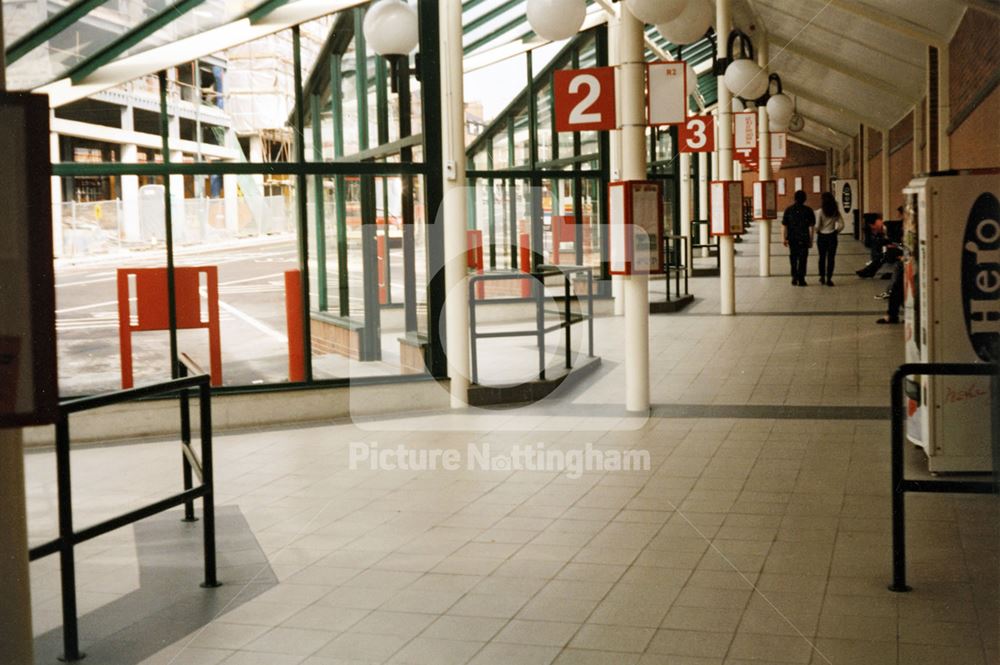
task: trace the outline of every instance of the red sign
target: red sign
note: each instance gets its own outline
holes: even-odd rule
[[[734,150],[734,157],[745,167],[749,169],[755,169],[759,158],[759,147],[755,147],[751,149],[738,149]]]
[[[679,126],[678,131],[679,153],[715,152],[715,124],[712,116],[694,116],[687,119],[685,123]]]
[[[590,130],[614,130],[617,126],[615,107],[615,71],[613,66],[579,70],[558,70],[554,72],[555,119],[557,132],[570,132]]]

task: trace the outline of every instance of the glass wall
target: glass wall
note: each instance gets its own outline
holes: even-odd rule
[[[418,79],[436,86],[436,71],[417,72],[417,58],[387,60],[371,53],[358,33],[366,8],[359,7],[282,31],[54,109],[53,142],[58,335],[61,394],[74,396],[164,380],[178,372],[175,355],[212,374],[215,385],[237,389],[304,381],[323,382],[426,374],[442,364],[428,340],[441,299],[430,292],[441,234],[426,211],[437,209],[440,195],[439,160],[427,165],[422,159],[440,149],[425,147],[423,112],[439,107],[438,95],[428,103]],[[421,13],[436,14],[435,3],[421,1]]]

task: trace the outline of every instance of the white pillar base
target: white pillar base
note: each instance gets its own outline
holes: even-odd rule
[[[720,237],[720,292],[721,298],[720,311],[721,315],[735,315],[735,237],[726,235]]]
[[[761,277],[769,277],[771,274],[771,256],[770,251],[771,237],[771,220],[758,220],[757,225],[759,236],[759,273]]]
[[[649,369],[649,320],[648,277],[644,275],[633,275],[624,280],[625,322],[626,410],[630,412],[647,412],[650,406]]]

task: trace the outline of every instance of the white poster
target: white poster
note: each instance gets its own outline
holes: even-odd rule
[[[625,209],[625,192],[623,186],[610,186],[609,191],[610,232],[609,253],[609,271],[616,273],[623,273],[626,269],[626,240]]]
[[[812,189],[813,193],[818,193],[822,192],[821,177],[817,175],[813,176]]]
[[[647,115],[649,125],[667,125],[682,124],[686,121],[688,106],[686,62],[681,61],[650,63],[647,67],[648,84]]]
[[[802,178],[800,177],[795,177],[794,180],[794,191],[800,191],[803,189],[802,184]]]
[[[726,191],[725,182],[713,182],[710,184],[711,206],[710,228],[712,235],[722,235],[726,233]]]
[[[751,150],[757,146],[757,115],[756,111],[746,111],[733,114],[734,122],[734,149],[739,150]]]
[[[786,187],[784,178],[779,178],[777,182],[778,182],[778,194],[782,196],[786,194]]]
[[[784,132],[775,132],[770,134],[770,157],[772,160],[777,159],[779,160],[787,157],[787,134]]]

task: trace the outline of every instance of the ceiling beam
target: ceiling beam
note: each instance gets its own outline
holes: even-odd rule
[[[787,140],[806,146],[815,150],[824,151],[835,146],[832,144],[823,145],[808,139],[801,136],[801,133],[788,133]]]
[[[786,84],[783,79],[783,92],[791,96],[800,98],[811,103],[821,106],[830,111],[856,123],[864,124],[875,127],[881,127],[885,125],[884,121],[872,116],[838,105],[830,99],[821,97],[796,86]]]
[[[852,137],[845,132],[830,126],[828,123],[813,116],[800,113],[803,118],[811,123],[816,128],[828,131],[833,134],[844,138],[844,140],[850,140]]]
[[[907,37],[928,45],[940,48],[947,43],[946,37],[909,21],[901,16],[875,8],[858,0],[828,0],[828,4],[841,10],[869,20],[883,27]]]
[[[769,43],[779,51],[771,56],[772,63],[783,53],[798,56],[857,80],[898,98],[912,103],[916,100],[915,96],[892,83],[850,66],[843,62],[798,44],[793,40],[774,39],[769,38]]]

